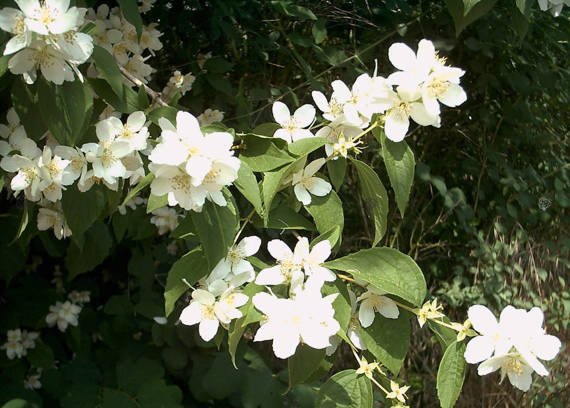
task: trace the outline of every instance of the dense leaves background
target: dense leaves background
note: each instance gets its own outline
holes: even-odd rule
[[[311,102],[310,90],[328,91],[330,82],[338,78],[351,82],[360,72],[390,72],[387,47],[398,40],[414,46],[421,37],[431,39],[452,64],[467,71],[463,81],[469,100],[459,108],[444,111],[442,128],[418,128],[406,139],[418,163],[405,218],[400,215],[392,189],[387,231],[381,242],[412,256],[426,274],[428,292],[441,298],[456,319],[461,321],[469,304],[483,303],[498,311],[508,303],[526,307],[537,305],[547,312],[548,325],[566,344],[569,338],[570,292],[568,288],[570,241],[570,122],[569,19],[540,12],[534,2],[482,0],[465,15],[461,1],[261,1],[159,1],[145,18],[158,21],[165,47],[152,61],[157,70],[152,88],[160,89],[175,68],[198,76],[192,91],[178,102],[195,115],[210,107],[226,111],[225,125],[245,132],[271,120],[270,105],[278,97],[291,106]],[[57,299],[53,283],[54,269],[61,268],[67,289],[90,289],[92,301],[81,313],[79,326],[61,334],[47,331],[29,359],[36,367],[45,367],[40,394],[22,389],[27,365],[1,357],[0,403],[17,396],[45,406],[233,406],[240,407],[313,406],[315,400],[327,399],[317,389],[327,372],[336,374],[333,381],[354,382],[353,387],[363,386],[347,368],[354,368],[350,355],[333,363],[324,360],[305,385],[294,386],[288,394],[288,366],[279,361],[265,360],[264,345],[240,344],[235,351],[237,372],[226,349],[203,343],[192,328],[157,325],[151,318],[164,314],[162,296],[170,267],[198,238],[181,227],[178,256],[170,255],[142,208],[121,217],[116,211],[106,222],[99,221],[80,235],[81,223],[111,213],[122,197],[103,189],[94,189],[89,208],[78,208],[72,243],[56,241],[50,233],[35,233],[33,214],[21,238],[14,243],[24,209],[19,201],[2,197],[0,263],[1,299],[0,332],[19,326],[42,327],[49,306]],[[568,396],[567,354],[563,352],[552,370],[554,378],[537,379],[530,393],[523,395],[508,387],[497,387],[497,376],[482,379],[470,368],[457,406],[565,406]],[[402,374],[412,386],[411,406],[437,406],[436,372],[444,350],[413,323],[410,349]],[[347,172],[341,192],[345,217],[341,255],[371,246],[376,236],[376,225],[357,190],[358,173]],[[380,155],[386,160],[388,149],[370,136],[360,159],[374,168],[386,186],[391,184]],[[2,111],[11,106],[10,93],[26,101],[13,76],[6,74],[0,78]],[[201,71],[196,61],[197,53],[213,52]],[[62,205],[74,208],[72,192],[65,197]],[[49,368],[55,359],[59,369]],[[71,126],[68,139],[75,137]]]

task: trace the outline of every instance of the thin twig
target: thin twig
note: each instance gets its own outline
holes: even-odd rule
[[[142,87],[147,94],[151,97],[153,101],[157,103],[161,106],[165,106],[165,107],[169,106],[161,97],[160,93],[155,91],[149,87],[127,70],[123,67],[119,65],[119,68],[124,77],[126,78],[136,86],[140,88]]]

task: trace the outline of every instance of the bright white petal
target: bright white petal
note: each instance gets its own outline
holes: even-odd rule
[[[199,325],[199,333],[201,338],[205,341],[209,341],[214,338],[218,330],[219,325],[219,321],[216,319],[208,320],[202,320]]]
[[[256,236],[249,236],[243,238],[238,245],[238,250],[245,256],[251,256],[258,252],[261,244],[261,239]]]
[[[305,128],[309,126],[313,121],[315,117],[316,112],[314,107],[309,104],[305,104],[296,110],[294,114],[294,120],[296,125],[301,128]]]
[[[275,121],[282,126],[287,126],[291,118],[290,110],[288,108],[285,104],[279,101],[275,101],[272,107],[272,111]]]
[[[296,184],[294,187],[294,192],[297,199],[304,205],[310,205],[310,204],[312,200],[310,194],[302,184]]]
[[[188,325],[193,325],[199,323],[202,317],[201,309],[202,307],[199,302],[192,302],[185,308],[184,308],[180,316],[180,320],[183,324]]]
[[[465,359],[468,363],[473,364],[480,362],[489,358],[492,354],[494,350],[494,345],[492,340],[490,336],[478,336],[471,339],[467,345],[466,350],[464,354]]]
[[[320,178],[316,177],[311,177],[307,183],[307,188],[312,195],[323,197],[330,193],[332,187],[330,183]]]
[[[293,254],[290,248],[282,241],[277,239],[273,239],[267,244],[267,248],[272,257],[277,260],[284,260],[290,258]]]
[[[491,311],[486,307],[482,305],[473,305],[468,310],[468,317],[474,329],[480,333],[490,335],[494,334],[497,329],[497,320]]]
[[[375,313],[373,309],[369,304],[368,302],[364,301],[360,306],[358,314],[359,320],[362,326],[362,327],[366,328],[370,326],[373,322],[375,317]]]
[[[462,87],[456,84],[450,83],[447,89],[439,98],[440,102],[449,107],[455,107],[460,105],[466,101],[467,97],[465,92]]]
[[[412,49],[405,44],[401,43],[395,43],[390,46],[388,53],[389,59],[392,64],[398,69],[404,71],[412,69],[416,63],[416,56]]]

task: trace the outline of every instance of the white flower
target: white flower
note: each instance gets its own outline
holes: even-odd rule
[[[379,113],[384,112],[389,105],[388,94],[391,89],[386,85],[384,77],[371,77],[367,74],[361,74],[355,81],[350,90],[344,82],[340,80],[333,81],[331,85],[333,89],[332,99],[333,99],[342,105],[343,113],[348,123],[361,127],[366,127],[371,117],[375,113]]]
[[[139,42],[144,51],[146,48],[152,55],[156,55],[153,53],[163,48],[163,45],[159,39],[163,34],[156,29],[157,23],[152,23],[145,27],[144,28]]]
[[[276,101],[273,105],[272,110],[275,121],[283,128],[276,130],[273,136],[284,140],[289,143],[315,136],[307,128],[313,123],[316,111],[312,105],[306,104],[297,109],[292,116],[287,106],[283,102]]]
[[[109,140],[128,143],[132,151],[144,150],[147,146],[148,130],[144,125],[146,120],[146,117],[144,113],[140,111],[136,111],[129,115],[125,124],[123,124],[119,118],[112,116],[97,123],[96,130],[99,140]]]
[[[28,389],[29,390],[39,389],[43,386],[42,385],[40,381],[42,370],[41,368],[38,368],[35,374],[30,375],[24,379],[24,388]]]
[[[475,363],[485,360],[479,367],[479,374],[484,375],[501,368],[502,378],[507,375],[514,386],[522,390],[527,390],[530,386],[531,379],[530,374],[535,371],[542,376],[548,375],[548,371],[539,359],[546,360],[552,360],[559,352],[561,345],[559,339],[554,336],[546,334],[542,326],[544,318],[542,311],[538,308],[533,308],[529,311],[508,306],[502,311],[499,322],[485,306],[475,305],[469,309],[469,319],[475,328],[481,335],[472,339],[467,346],[465,356],[466,362]]]
[[[499,323],[488,308],[482,305],[474,305],[469,308],[468,313],[468,318],[475,330],[481,334],[471,339],[466,348],[465,354],[465,358],[468,363],[472,364],[480,362],[489,358],[495,351],[497,355],[507,354],[512,346],[512,341],[507,328],[513,325],[509,320],[517,317],[511,312],[516,311],[511,307],[505,308],[501,314]]]
[[[16,0],[16,2],[26,17],[25,22],[29,29],[41,35],[57,34],[61,34],[75,29],[82,24],[86,9],[79,9],[76,7],[69,8],[69,0],[45,0],[41,1],[35,0]]]
[[[325,150],[327,156],[334,156],[333,160],[340,156],[347,157],[348,151],[356,146],[358,142],[353,142],[354,138],[359,135],[362,131],[359,127],[352,125],[346,124],[342,121],[336,121],[322,127],[322,128],[317,131],[316,137],[321,137],[326,139]]]
[[[443,64],[444,60],[436,56],[434,65],[427,79],[421,86],[422,101],[429,114],[434,115],[438,115],[440,111],[439,102],[449,107],[455,107],[460,105],[467,100],[467,94],[459,84],[461,76],[466,72],[458,68],[450,67]]]
[[[6,31],[15,35],[7,42],[4,52],[4,55],[12,54],[30,45],[32,38],[32,34],[25,23],[25,15],[19,10],[5,6],[0,12],[0,28],[5,31]]]
[[[192,89],[192,86],[196,78],[190,73],[184,75],[179,71],[174,71],[173,75],[170,78],[166,87],[163,89],[162,94],[165,100],[170,100],[175,96],[177,92],[182,96]],[[222,113],[222,118],[217,121],[221,121],[223,118],[223,112],[219,112]]]
[[[25,81],[29,84],[34,83],[37,78],[37,70],[39,69],[46,80],[54,83],[60,86],[65,81],[74,81],[74,67],[67,63],[68,58],[65,53],[57,49],[52,45],[39,41],[35,41],[28,47],[20,51],[9,60],[8,65],[10,72],[16,75],[23,75]]]
[[[62,303],[58,301],[56,304],[49,307],[50,313],[46,317],[46,322],[49,327],[57,326],[60,331],[65,332],[68,326],[68,325],[77,326],[78,324],[78,316],[81,311],[81,307],[69,301]]]
[[[64,185],[69,185],[78,179],[87,172],[87,161],[83,152],[78,147],[60,146],[56,146],[53,152],[55,156],[59,156],[69,162],[67,167],[65,168],[65,172],[62,178]]]
[[[406,398],[405,394],[410,387],[409,386],[405,386],[401,387],[395,382],[391,380],[390,381],[390,386],[391,390],[386,396],[387,399],[396,399],[402,403],[405,403]]]
[[[254,269],[250,262],[244,259],[257,253],[261,244],[261,239],[256,236],[249,236],[243,238],[238,244],[231,246],[228,250],[226,257],[220,260],[211,273],[208,279],[211,280],[224,279],[230,282],[230,285],[236,287],[246,282],[251,282],[254,278]]]
[[[274,239],[267,244],[267,248],[272,257],[278,261],[278,265],[261,270],[257,276],[255,283],[259,285],[271,285],[288,284],[292,282],[303,281],[304,279],[299,251],[293,252],[282,240]]]
[[[12,155],[14,156],[4,157],[0,162],[0,167],[4,170],[11,173],[18,173],[11,179],[10,186],[16,195],[22,190],[29,201],[38,201],[41,197],[41,190],[47,186],[46,182],[42,182],[40,175],[40,169],[38,166],[38,159],[33,160],[27,157],[19,155]]]
[[[439,115],[429,113],[422,102],[420,101],[421,93],[419,87],[410,87],[398,86],[395,93],[391,93],[393,98],[392,107],[386,111],[385,131],[387,138],[395,142],[403,141],[409,128],[409,119],[410,117],[417,123],[422,126],[429,126],[440,127],[440,119]]]
[[[159,196],[168,195],[168,205],[173,206],[180,205],[183,209],[195,211],[201,211],[206,199],[207,193],[203,188],[195,187],[192,183],[192,177],[178,167],[174,166],[158,165],[151,163],[148,168],[155,176],[151,184],[151,191],[153,195]]]
[[[224,112],[215,109],[213,110],[209,108],[197,117],[198,120],[201,126],[205,126],[214,123],[218,122],[222,122],[224,118]]]
[[[481,376],[497,371],[499,368],[501,371],[501,381],[507,376],[511,384],[522,391],[528,391],[532,382],[532,375],[533,369],[524,359],[519,353],[508,353],[491,358],[485,361],[478,366],[478,374]]]
[[[217,303],[215,295],[206,290],[198,289],[192,292],[192,300],[188,306],[184,308],[180,316],[180,321],[186,325],[192,325],[199,324],[199,335],[205,341],[210,341],[216,334],[220,325],[227,325],[231,320],[242,316],[241,312],[236,308],[245,304],[249,298],[245,295],[237,292],[228,292],[223,294]]]
[[[387,293],[370,286],[368,286],[366,292],[359,296],[357,300],[360,302],[359,315],[359,320],[362,326],[366,328],[373,324],[376,312],[389,319],[397,319],[399,315],[399,310],[395,302],[386,296],[383,296]]]
[[[391,45],[388,51],[389,60],[399,71],[392,74],[387,78],[391,84],[410,87],[416,86],[425,81],[434,63],[435,57],[435,49],[431,41],[423,39],[419,42],[417,54],[409,47],[403,43],[395,43]]]
[[[311,95],[312,95],[314,101],[317,106],[323,113],[323,118],[324,118],[332,122],[339,119],[339,118],[343,118],[343,105],[334,98],[334,96],[328,101],[324,94],[318,91],[313,91]]]
[[[38,165],[43,183],[47,184],[42,191],[45,198],[51,202],[55,202],[61,199],[62,195],[62,187],[67,186],[72,184],[74,180],[73,173],[67,170],[71,162],[53,154],[50,148],[46,146],[44,148],[42,156],[39,158]]]
[[[115,128],[111,125],[110,120],[115,118],[110,118],[98,123],[96,127],[96,133],[100,143],[86,143],[80,148],[85,154],[86,161],[91,163],[93,168],[93,176],[104,180],[110,184],[114,184],[118,178],[125,178],[127,171],[121,159],[129,154],[132,150],[129,143],[122,141],[116,141],[114,132]]]
[[[299,343],[303,343],[313,348],[324,349],[331,345],[330,340],[340,329],[340,325],[334,318],[334,311],[332,303],[337,295],[331,295],[324,298],[318,291],[304,291],[298,292],[294,299],[280,299],[267,293],[258,293],[252,299],[254,306],[266,316],[256,334],[253,341],[273,340],[273,350],[277,358],[288,358],[294,354]]]
[[[154,210],[151,217],[150,222],[156,226],[158,230],[158,235],[162,235],[175,230],[179,223],[179,216],[175,209],[170,208],[166,207],[162,207]]]
[[[6,352],[8,359],[20,358],[26,355],[26,349],[22,343],[22,333],[20,329],[16,329],[12,330],[7,330],[7,342],[3,344],[0,348],[6,350]]]
[[[327,240],[321,241],[314,245],[310,250],[308,238],[304,237],[300,237],[294,251],[297,252],[306,276],[308,276],[307,283],[312,282],[320,289],[324,282],[331,282],[336,279],[336,275],[331,270],[321,265],[331,256],[331,243]]]
[[[311,194],[322,197],[330,193],[332,187],[330,183],[318,177],[314,177],[315,173],[325,164],[325,159],[321,158],[310,163],[302,170],[293,174],[292,179],[292,184],[294,188],[294,192],[297,199],[305,205],[309,205],[312,201]]]
[[[55,236],[58,239],[66,238],[71,236],[71,230],[68,226],[62,211],[57,208],[51,208],[41,207],[38,212],[38,218],[37,225],[38,231],[45,231],[52,228]]]

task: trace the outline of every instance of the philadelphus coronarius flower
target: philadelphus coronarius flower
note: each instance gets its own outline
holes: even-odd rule
[[[60,202],[55,204],[46,204],[46,206],[39,208],[37,219],[37,227],[39,231],[44,231],[49,229],[53,229],[55,237],[60,240],[68,237],[72,235],[72,232],[65,219]]]
[[[309,205],[312,201],[311,194],[317,196],[323,197],[330,193],[332,187],[330,183],[321,178],[314,176],[319,169],[325,164],[325,159],[321,158],[310,163],[302,170],[293,174],[292,179],[292,184],[296,198],[305,205]]]
[[[217,290],[210,291],[202,289],[197,289],[192,292],[192,300],[188,306],[183,310],[180,316],[180,321],[186,325],[199,325],[199,335],[205,341],[211,340],[216,334],[220,325],[226,328],[232,320],[242,317],[242,313],[237,308],[244,305],[248,300],[248,296],[224,285],[212,285],[212,290],[215,286]],[[218,290],[221,286],[222,290]]]
[[[322,297],[321,290],[324,283],[336,280],[333,272],[321,265],[330,256],[331,250],[330,241],[322,241],[310,248],[308,240],[301,236],[293,251],[281,240],[273,240],[268,243],[268,251],[278,261],[278,265],[261,270],[256,279],[258,285],[288,285],[290,298],[279,298],[275,294],[259,293],[252,298],[253,305],[265,316],[253,341],[273,340],[273,351],[278,358],[287,358],[294,354],[300,341],[316,349],[323,349],[333,347],[334,338],[340,327],[338,322],[334,319],[334,311],[332,303],[337,295]]]
[[[284,299],[265,293],[259,293],[253,296],[252,302],[257,309],[264,314],[264,318],[255,336],[253,341],[273,340],[273,350],[276,357],[284,359],[293,355],[301,342],[315,349],[324,349],[330,346],[330,339],[340,330],[340,325],[334,318],[334,309],[331,305],[337,295],[330,295],[323,298],[319,290],[311,289],[300,290],[294,298]]]
[[[69,0],[16,0],[20,10],[8,7],[0,9],[0,28],[14,35],[8,42],[4,51],[4,55],[16,54],[9,60],[8,66],[11,72],[16,75],[21,74],[27,83],[31,84],[36,81],[38,69],[46,79],[57,84],[74,80],[74,71],[81,80],[82,76],[77,67],[89,58],[93,50],[92,37],[79,31],[84,22],[84,17],[87,10],[83,8],[69,7]]]
[[[275,121],[281,126],[281,129],[276,130],[273,136],[284,140],[289,143],[306,138],[313,137],[313,133],[307,128],[312,124],[315,118],[315,108],[309,104],[304,105],[299,108],[291,115],[289,108],[282,102],[276,101],[273,105],[272,110]]]
[[[501,379],[507,376],[512,385],[523,391],[527,391],[530,387],[532,380],[531,375],[533,371],[542,376],[548,375],[548,371],[539,360],[553,360],[559,351],[561,346],[559,339],[554,336],[546,334],[543,328],[544,315],[540,309],[535,307],[528,311],[508,306],[502,311],[498,322],[490,310],[484,306],[476,305],[469,308],[468,315],[474,329],[482,335],[473,338],[468,344],[465,353],[465,358],[468,363],[481,363],[478,368],[479,375],[485,375],[501,369]]]
[[[56,325],[61,332],[66,332],[68,325],[77,326],[78,324],[78,317],[82,307],[69,301],[62,303],[58,301],[55,305],[50,306],[49,309],[50,313],[46,317],[46,322],[50,328]]]
[[[175,209],[166,207],[162,207],[152,211],[152,216],[150,222],[156,226],[158,230],[158,234],[161,235],[174,231],[178,225],[180,216]]]
[[[232,135],[226,132],[216,132],[203,134],[200,128],[198,120],[188,112],[178,112],[176,119],[176,127],[166,119],[161,119],[159,123],[162,129],[161,137],[149,157],[151,163],[149,167],[156,177],[151,184],[151,190],[154,195],[160,196],[167,195],[169,206],[179,205],[186,210],[201,211],[206,199],[210,200],[221,206],[228,205],[222,193],[222,188],[231,184],[236,179],[240,164],[239,159],[233,156],[232,146],[233,140]]]
[[[19,329],[9,330],[7,332],[7,342],[3,344],[0,348],[6,350],[6,354],[9,359],[20,358],[27,355],[27,350],[35,348],[35,340],[39,337],[39,333],[35,332],[27,332],[26,330],[22,330],[18,328]]]
[[[358,316],[362,327],[366,328],[372,325],[375,318],[375,313],[379,313],[383,316],[390,319],[397,319],[399,315],[399,310],[395,302],[384,294],[386,293],[370,286],[368,286],[365,292],[356,299],[360,302],[360,306]]]
[[[208,280],[213,281],[221,279],[227,281],[231,286],[236,287],[240,286],[244,283],[253,281],[255,277],[254,269],[250,262],[244,259],[257,253],[261,244],[261,238],[254,236],[249,236],[243,238],[239,243],[229,248],[226,257],[220,260],[211,273]]]

